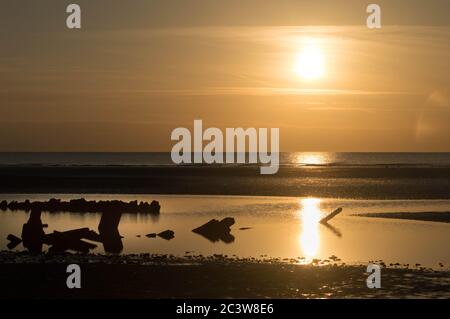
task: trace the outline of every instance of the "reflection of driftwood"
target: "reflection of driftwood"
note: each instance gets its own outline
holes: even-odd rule
[[[336,236],[341,237],[342,237],[342,233],[336,228],[328,223],[322,223],[323,227],[324,226],[334,233]]]
[[[339,208],[337,209],[322,219],[321,218],[320,223],[324,224],[328,222],[330,220],[336,216],[340,213],[342,212],[342,208]]]
[[[14,201],[8,202],[4,200],[0,202],[0,210],[26,210],[24,211],[35,210],[53,212],[58,212],[60,211],[86,213],[93,212],[107,212],[115,210],[128,213],[137,213],[160,214],[160,204],[156,201],[152,201],[151,203],[134,201],[128,202],[124,202],[119,200],[103,201],[104,200],[96,201],[88,201],[83,198],[79,199],[75,199],[68,201],[63,201],[53,198],[46,202],[37,201],[31,202],[28,200],[21,202]]]
[[[221,240],[226,243],[230,243],[234,241],[234,236],[230,234],[231,228],[230,228],[235,222],[234,218],[228,217],[219,221],[215,219],[211,220],[205,224],[193,230],[192,231],[204,237],[213,242],[217,242],[217,241]]]

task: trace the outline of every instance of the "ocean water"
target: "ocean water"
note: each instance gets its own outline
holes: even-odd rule
[[[179,256],[221,254],[231,256],[263,258],[296,258],[299,263],[328,258],[333,255],[350,264],[364,263],[382,259],[385,263],[417,264],[438,269],[449,269],[450,263],[450,224],[433,222],[361,217],[356,215],[384,212],[450,212],[450,200],[359,200],[305,197],[199,196],[184,195],[114,195],[82,194],[86,199],[120,199],[125,201],[138,200],[150,201],[156,199],[161,203],[161,213],[158,217],[146,215],[122,214],[119,231],[122,236],[123,248],[114,253],[148,253],[171,254]],[[96,231],[100,220],[101,214],[51,213],[43,212],[41,221],[49,226],[43,230],[48,233],[86,227]],[[213,242],[191,231],[213,218],[220,219],[232,216],[236,222],[231,231],[234,240],[228,244],[222,241]],[[29,215],[23,211],[0,211],[0,249],[6,249],[8,233],[20,237],[23,224],[27,222]],[[52,197],[66,199],[81,198],[80,194],[10,194],[2,196],[8,200],[47,200]],[[344,211],[329,222],[329,227],[319,224],[318,220],[338,207],[342,207]],[[175,238],[168,240],[160,238],[147,238],[145,234],[161,232],[168,229],[175,231]],[[93,253],[112,253],[100,243],[95,243],[98,247],[91,249]],[[20,244],[15,250],[20,251],[26,249]]]
[[[298,152],[280,154],[281,164],[290,168],[273,176],[262,176],[246,168],[207,170],[194,168],[176,169],[159,167],[173,167],[169,153],[0,153],[0,164],[3,168],[2,200],[47,200],[51,198],[71,199],[83,197],[87,199],[158,200],[162,207],[160,216],[123,214],[119,227],[123,247],[114,253],[158,253],[182,256],[187,253],[207,255],[218,254],[252,257],[296,258],[301,262],[328,258],[334,254],[347,263],[362,263],[383,259],[386,263],[417,264],[439,269],[442,262],[447,270],[450,265],[450,224],[444,223],[360,217],[355,214],[398,212],[450,212],[450,153],[322,153]],[[42,212],[42,222],[49,225],[44,232],[63,231],[84,227],[97,231],[101,214],[76,214],[64,212],[54,213]],[[234,216],[236,223],[231,230],[234,239],[231,243],[213,242],[191,231],[213,218],[219,219]],[[13,234],[20,237],[23,225],[28,219],[28,211],[0,211],[0,249],[7,249],[7,234]],[[316,221],[338,207],[342,207],[344,211],[330,222],[331,227],[322,226]],[[175,238],[168,241],[161,238],[147,238],[145,234],[162,232],[167,229],[175,230]],[[95,166],[93,170],[89,168],[53,170],[43,166]],[[91,253],[113,253],[99,242]],[[96,166],[120,166],[120,168],[97,169]],[[143,169],[126,169],[135,166],[151,167]],[[15,250],[25,250],[21,243]],[[37,166],[30,169],[20,166]]]
[[[428,166],[450,167],[450,153],[366,153],[344,152],[291,152],[289,153],[280,153],[280,165],[289,166],[366,166],[389,165]],[[118,152],[116,153],[85,153],[81,152],[77,153],[32,153],[0,153],[0,165],[39,166],[153,166],[157,166],[174,165],[168,152],[153,152],[131,153]]]

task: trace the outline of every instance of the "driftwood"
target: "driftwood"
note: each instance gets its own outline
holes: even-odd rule
[[[98,246],[83,240],[84,239],[102,243],[106,252],[111,253],[120,253],[123,249],[122,238],[119,233],[118,228],[122,214],[118,211],[111,211],[107,213],[103,213],[98,227],[99,233],[87,228],[82,228],[65,231],[55,231],[46,235],[43,229],[46,225],[41,222],[41,211],[35,209],[31,211],[28,222],[23,225],[22,235],[23,245],[26,248],[32,253],[38,253],[42,251],[43,244],[50,245],[49,252],[63,252],[67,250],[72,250],[86,253]],[[21,239],[11,234],[7,238],[10,242],[7,247],[13,250],[21,241]]]
[[[330,220],[336,216],[340,213],[342,212],[342,208],[339,208],[337,209],[322,219],[320,221],[321,224],[326,224]]]
[[[20,238],[12,234],[10,234],[7,236],[7,240],[11,241],[7,244],[7,248],[9,249],[13,249],[21,243],[23,241]]]
[[[87,253],[91,249],[98,247],[96,245],[84,241],[79,238],[73,231],[63,232],[54,231],[52,235],[53,235],[53,242],[52,247],[48,250],[51,252],[63,252],[67,250],[74,250],[79,252],[83,252]]]
[[[319,222],[324,226],[333,232],[336,236],[341,237],[342,237],[342,233],[336,228],[327,222],[329,221],[340,213],[342,212],[342,208],[338,208],[328,215],[320,220]]]

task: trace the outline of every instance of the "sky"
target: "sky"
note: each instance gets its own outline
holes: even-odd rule
[[[192,127],[194,119],[202,119],[204,127],[280,127],[280,151],[450,151],[450,18],[450,1],[391,0],[374,2],[381,6],[382,29],[366,28],[366,7],[370,2],[357,0],[329,1],[276,0],[272,1],[241,0],[127,1],[63,1],[57,0],[27,1],[0,1],[0,151],[169,151],[174,143],[170,139],[170,132],[177,127]],[[67,30],[65,9],[70,2],[79,4],[82,11],[82,29]]]

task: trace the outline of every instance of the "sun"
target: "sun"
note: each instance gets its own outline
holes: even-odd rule
[[[318,79],[322,77],[325,71],[324,66],[324,55],[322,49],[314,43],[307,43],[302,49],[298,55],[295,64],[295,69],[296,73],[306,80],[313,80]]]

